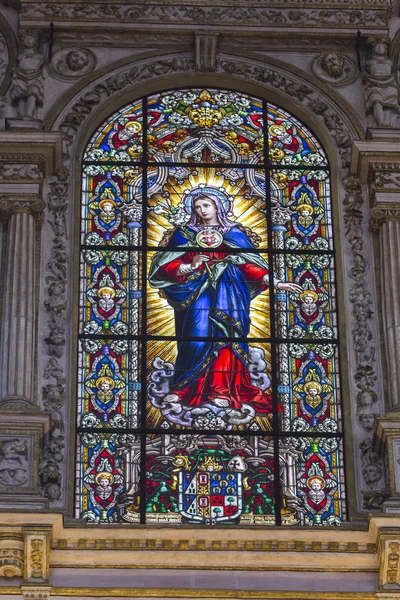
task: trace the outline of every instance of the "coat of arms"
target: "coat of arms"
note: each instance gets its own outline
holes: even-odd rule
[[[238,519],[242,512],[242,473],[234,470],[229,470],[217,463],[214,456],[204,456],[203,461],[193,470],[186,469],[179,472],[179,512],[187,519],[193,522],[205,523],[209,524]]]

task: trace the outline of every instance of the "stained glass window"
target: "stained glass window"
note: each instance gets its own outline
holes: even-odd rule
[[[178,89],[145,97],[112,116],[93,136],[84,154],[82,179],[77,411],[76,516],[94,524],[162,524],[337,525],[346,518],[345,501],[334,258],[329,165],[321,145],[300,121],[269,102],[227,89]]]

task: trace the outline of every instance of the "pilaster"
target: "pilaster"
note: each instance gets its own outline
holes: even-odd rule
[[[0,391],[0,508],[9,507],[11,501],[21,508],[45,509],[48,501],[40,494],[39,475],[40,454],[51,429],[50,416],[40,411],[37,386],[39,278],[41,247],[40,236],[45,203],[43,182],[45,177],[54,173],[61,163],[61,135],[53,133],[39,133],[35,131],[0,131],[0,206],[1,232],[4,237],[0,252],[1,268],[0,337],[0,376],[2,384]]]

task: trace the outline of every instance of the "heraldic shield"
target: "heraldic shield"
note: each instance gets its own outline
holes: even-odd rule
[[[179,511],[183,517],[193,522],[201,522],[209,524],[238,519],[242,512],[242,473],[228,470],[212,461],[206,461],[193,470],[182,470],[179,474]]]

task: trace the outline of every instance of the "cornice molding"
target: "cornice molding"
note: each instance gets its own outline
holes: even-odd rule
[[[135,23],[135,28],[145,24],[157,25],[204,26],[212,27],[224,25],[236,29],[247,27],[269,28],[274,27],[296,27],[332,29],[357,29],[361,27],[373,31],[381,31],[386,29],[391,13],[391,8],[387,0],[372,2],[346,3],[341,0],[305,4],[299,0],[287,2],[280,1],[265,3],[255,2],[245,3],[241,2],[192,4],[177,2],[169,3],[167,8],[164,3],[127,3],[39,2],[21,2],[20,14],[23,25],[49,20],[65,22],[73,20],[75,28],[78,22],[104,22],[107,26],[113,22]]]

